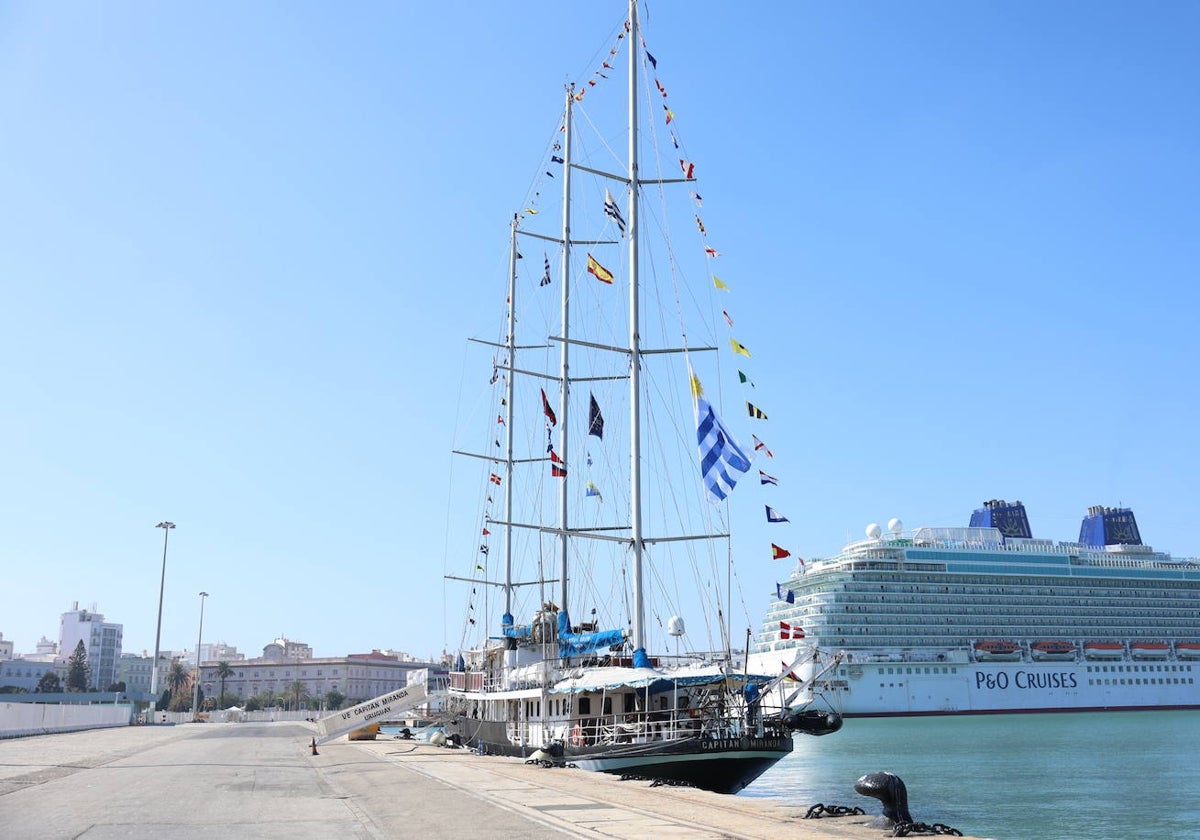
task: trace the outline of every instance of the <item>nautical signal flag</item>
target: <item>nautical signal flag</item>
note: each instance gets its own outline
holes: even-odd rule
[[[746,403],[748,414],[751,418],[764,420],[768,419],[767,415],[759,408],[748,401]]]
[[[482,528],[482,535],[485,536],[490,535],[490,531],[486,526]]]
[[[787,663],[781,661],[781,667],[784,671],[783,676],[785,680],[799,682],[800,678],[792,671],[788,669]]]
[[[771,545],[773,559],[776,560],[787,558],[792,554],[787,550],[773,543]]]
[[[550,406],[545,390],[540,388],[544,412],[551,426],[556,426],[556,415]]]
[[[587,272],[592,274],[600,281],[607,284],[612,284],[614,279],[614,275],[593,258],[589,252],[587,258]]]
[[[731,329],[734,325],[733,320],[729,314],[726,310],[722,310],[722,314],[728,325]]]
[[[498,485],[500,485],[502,481],[501,477],[495,473],[491,473],[490,478],[491,483]]]
[[[795,597],[794,592],[790,589],[785,589],[781,584],[777,583],[776,586],[777,592],[777,596],[780,600],[784,600],[788,603],[795,603]]]
[[[539,284],[541,286],[545,286],[551,284],[550,263],[548,256],[549,255],[544,253],[544,274]]]
[[[758,437],[752,434],[753,451],[761,451],[765,453],[768,458],[773,458],[773,454]]]
[[[715,288],[721,290],[730,291],[729,286],[725,283],[717,276],[713,274],[713,280]]]
[[[765,506],[766,518],[769,523],[776,523],[789,522],[790,520],[768,505],[769,506]]]
[[[589,408],[588,434],[603,439],[604,421],[600,408],[593,394],[589,394],[590,397]]]
[[[603,500],[600,489],[590,480],[586,482],[586,489],[585,496],[595,496],[602,502]]]
[[[682,159],[679,160],[685,178],[690,180],[695,178],[694,171],[695,167],[693,163]]]
[[[766,473],[761,470],[759,471],[760,477],[760,484],[764,485],[769,484],[778,486],[779,482],[777,478],[766,474]]]
[[[719,257],[720,253],[715,249],[711,247],[705,247],[705,252],[706,256],[714,258]]]
[[[565,462],[551,449],[550,451],[551,469],[551,473],[552,477],[566,477],[567,473]]]
[[[502,415],[498,415],[497,419],[497,423],[500,424],[505,424],[505,421]]]
[[[624,237],[626,230],[626,224],[610,192],[606,189],[605,196],[604,213],[616,223],[621,236]]]
[[[750,460],[734,439],[704,396],[700,380],[692,373],[691,381],[697,427],[697,437],[702,478],[708,498],[714,504],[724,500],[733,489],[738,479],[750,469]]]
[[[731,337],[730,340],[733,352],[740,355],[750,358],[751,354],[747,347],[743,345],[735,339]]]
[[[738,369],[739,382],[742,384],[748,384],[752,387],[756,387],[752,380],[742,371]]]

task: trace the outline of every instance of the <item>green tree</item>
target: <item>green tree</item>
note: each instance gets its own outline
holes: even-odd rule
[[[0,686],[0,694],[24,694],[29,693],[27,689],[22,687],[10,685]]]
[[[259,695],[252,695],[246,699],[243,708],[247,711],[257,711],[262,708],[261,699]]]
[[[38,681],[35,691],[39,693],[56,693],[62,691],[62,682],[58,675],[53,671],[46,671]]]
[[[234,670],[227,661],[219,661],[214,673],[220,683],[220,699],[219,708],[223,709],[226,708],[225,703],[225,685],[226,679],[234,675]]]
[[[126,684],[123,680],[109,685],[107,691],[112,692],[126,692]]]
[[[174,660],[171,665],[166,676],[166,686],[170,696],[169,701],[165,708],[171,711],[184,711],[190,708],[190,673],[180,660]]]
[[[285,695],[292,704],[292,709],[299,710],[303,701],[309,700],[311,696],[304,682],[297,680],[289,684],[285,690]]]
[[[331,690],[324,695],[325,708],[331,711],[336,710],[341,708],[347,697],[337,690]]]
[[[87,652],[82,639],[80,639],[68,660],[67,668],[66,691],[71,692],[83,692],[88,690],[90,674],[90,668],[87,657]]]

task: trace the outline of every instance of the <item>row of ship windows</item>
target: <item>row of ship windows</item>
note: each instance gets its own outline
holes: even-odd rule
[[[964,604],[949,604],[939,607],[923,604],[905,606],[889,603],[885,612],[880,610],[877,604],[848,604],[828,607],[819,605],[810,610],[808,615],[831,615],[868,613],[876,616],[887,615],[962,616]],[[1070,620],[1092,616],[1111,616],[1117,605],[1097,605],[1092,609],[1079,609],[1080,605],[1063,603],[1060,607],[1070,607],[1072,611],[1055,610],[1055,616]],[[1027,620],[1034,617],[1033,612],[1024,605],[1001,611],[995,609],[1000,605],[971,604],[973,615],[988,610],[987,614]],[[1195,609],[1143,608],[1137,618],[1195,618]]]
[[[1132,665],[1087,665],[1087,672],[1105,673],[1164,672],[1192,672],[1192,665],[1160,664],[1154,665],[1134,664]],[[928,674],[957,674],[957,667],[952,666],[908,667],[892,666],[888,667],[881,666],[877,669],[879,674],[913,675]],[[839,676],[847,676],[847,669],[842,667],[839,671]]]
[[[974,589],[942,587],[938,590],[921,587],[847,587],[838,591],[809,593],[814,603],[829,603],[831,599],[836,602],[857,603],[874,603],[896,594],[907,595],[906,601],[918,600],[922,603],[937,604],[961,604],[964,598],[977,602],[1013,602],[1031,606],[1066,605],[1084,604],[1088,605],[1148,608],[1156,606],[1194,606],[1200,598],[1196,593],[1181,593],[1166,595],[1158,592],[1145,594],[1104,591],[1054,592],[1041,593],[1025,591],[1019,588],[1002,588]]]
[[[1055,606],[1089,606],[1146,609],[1179,608],[1195,608],[1197,599],[1177,597],[1149,597],[1115,596],[1109,593],[1034,595],[1021,593],[973,592],[954,593],[948,592],[932,592],[892,593],[867,590],[832,593],[833,598],[817,595],[811,599],[814,604],[872,604],[894,600],[888,595],[905,594],[904,602],[931,605],[942,605],[961,606],[967,598],[971,604],[983,603],[1018,604],[1026,608]]]
[[[945,575],[916,574],[908,576],[911,581],[923,587],[952,585],[955,591],[964,592],[968,586],[974,585],[982,587],[984,591],[994,591],[999,587],[1013,588],[1023,586],[1032,587],[1031,593],[1043,592],[1057,585],[1073,592],[1101,595],[1108,594],[1115,588],[1122,594],[1130,595],[1142,592],[1156,594],[1164,589],[1177,589],[1186,590],[1194,596],[1200,595],[1195,581],[1163,580],[1146,581],[1123,579],[1089,581],[1085,586],[1080,586],[1078,580],[1059,576],[1053,578],[1009,575]],[[859,583],[893,580],[894,575],[859,573],[852,576],[850,580],[835,584],[830,588],[848,590]],[[897,584],[891,583],[888,591],[906,591],[907,584]]]
[[[1089,686],[1113,685],[1177,685],[1181,684],[1192,685],[1194,682],[1193,678],[1128,678],[1088,679]],[[903,687],[904,683],[886,683],[880,682],[880,688],[890,688]],[[839,689],[848,690],[848,686],[836,686],[830,686],[835,690]]]
[[[847,627],[830,625],[838,616],[808,618],[804,625],[809,632],[828,632],[872,635],[898,631],[902,628],[926,628],[924,632],[942,635],[954,632],[993,635],[999,632],[1025,634],[1047,633],[1047,628],[1057,628],[1056,633],[1076,637],[1080,627],[1093,628],[1092,636],[1104,628],[1111,630],[1101,635],[1151,636],[1155,633],[1141,632],[1157,628],[1173,635],[1190,637],[1196,633],[1195,621],[1175,621],[1157,618],[1147,618],[1136,623],[1114,623],[1111,616],[1106,618],[1086,618],[1074,616],[1048,616],[1041,619],[1029,616],[993,616],[976,612],[969,615],[947,616],[942,619],[942,627],[930,622],[928,617],[920,616],[905,618],[894,615],[881,615],[858,619],[870,623]]]

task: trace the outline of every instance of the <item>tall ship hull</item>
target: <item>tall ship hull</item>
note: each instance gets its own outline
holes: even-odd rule
[[[1076,543],[1032,539],[1023,505],[994,500],[975,512],[967,528],[922,528],[907,537],[896,519],[885,537],[877,526],[868,527],[868,539],[849,544],[836,558],[812,560],[796,569],[770,608],[751,655],[751,668],[800,662],[792,669],[810,695],[847,717],[1200,708],[1200,562],[1173,558],[1143,545],[1131,510],[1092,507]],[[782,623],[801,635],[801,640],[779,638]],[[835,667],[821,673],[834,655],[841,657]]]

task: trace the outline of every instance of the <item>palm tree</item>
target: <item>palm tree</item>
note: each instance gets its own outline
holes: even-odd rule
[[[227,678],[233,675],[234,671],[227,661],[220,661],[215,669],[214,674],[220,681],[220,708],[224,708],[225,683]]]
[[[191,683],[189,670],[176,658],[172,664],[166,676],[166,683],[167,689],[172,699],[172,706],[181,707],[183,698]]]
[[[308,700],[311,696],[304,682],[297,680],[287,686],[285,692],[288,697],[293,700],[295,704],[294,708],[299,711],[301,700]]]

